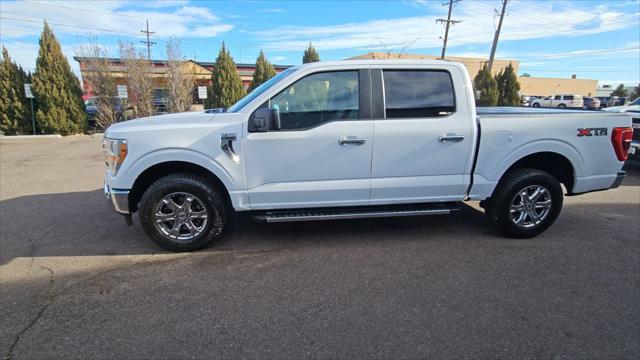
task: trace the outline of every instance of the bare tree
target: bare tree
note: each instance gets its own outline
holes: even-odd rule
[[[91,99],[97,110],[96,115],[96,127],[105,129],[112,124],[123,119],[126,98],[119,107],[116,95],[116,80],[110,70],[109,52],[107,48],[97,43],[97,38],[90,35],[88,44],[80,46],[75,49],[77,56],[84,58],[83,63],[86,67],[83,72],[83,81],[87,83],[91,89],[93,96]]]
[[[142,52],[138,52],[132,43],[119,42],[120,57],[123,64],[128,85],[128,94],[134,110],[136,117],[144,117],[153,115],[155,111],[153,103],[153,98],[155,86],[153,77],[154,77],[153,65],[150,60],[146,58]]]
[[[183,58],[180,41],[174,38],[170,38],[166,45],[167,57],[167,65],[168,69],[167,76],[168,100],[167,108],[169,112],[185,112],[191,109],[195,79],[194,74],[186,67],[188,64]]]

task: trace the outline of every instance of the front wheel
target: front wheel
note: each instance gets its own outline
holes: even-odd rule
[[[554,223],[560,213],[563,202],[562,186],[550,173],[535,169],[516,169],[508,174],[500,182],[488,204],[486,211],[489,220],[497,226],[501,233],[507,236],[517,238],[531,238],[541,233]]]
[[[152,184],[142,196],[139,207],[139,215],[142,226],[145,232],[150,239],[163,248],[173,251],[191,251],[204,248],[221,235],[226,224],[227,212],[223,196],[219,190],[213,187],[204,178],[190,174],[174,174],[163,177]]]
[[[558,107],[558,109],[565,109],[566,107],[566,105],[564,104],[559,104]]]
[[[535,108],[540,108],[540,104],[539,103],[535,103],[531,106]]]

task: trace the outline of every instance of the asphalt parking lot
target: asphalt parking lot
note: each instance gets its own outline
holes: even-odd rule
[[[514,240],[496,236],[474,203],[452,216],[267,225],[241,219],[234,232],[207,250],[186,254],[167,253],[152,244],[143,234],[136,217],[132,228],[108,208],[101,191],[103,167],[99,137],[76,137],[0,144],[0,350],[6,359],[239,358],[611,358],[640,359],[640,161],[627,164],[629,175],[620,188],[566,199],[562,215],[552,228],[536,239]]]

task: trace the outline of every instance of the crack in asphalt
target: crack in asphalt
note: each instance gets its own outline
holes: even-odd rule
[[[106,270],[95,275],[79,281],[63,289],[56,294],[49,295],[45,300],[46,303],[42,306],[36,315],[16,336],[12,344],[9,348],[3,360],[12,360],[14,351],[24,334],[34,327],[46,311],[56,300],[64,295],[71,290],[85,283],[90,282],[109,273],[134,267],[138,265],[153,265],[157,263],[175,260],[182,260],[189,257],[184,256],[166,260],[155,261],[153,252],[148,258],[143,258],[139,261]],[[50,272],[50,280],[49,278],[50,290],[55,282],[54,276],[55,272],[50,267],[40,266],[41,269],[46,270]]]
[[[23,335],[33,327],[39,320],[42,316],[46,310],[51,304],[53,302],[54,296],[49,294],[46,299],[46,303],[42,306],[36,315],[16,336],[13,343],[11,344],[5,357],[6,360],[11,360],[13,355],[13,351],[20,341]],[[49,289],[51,289],[55,281],[54,278],[55,272],[51,268],[44,266],[40,266],[41,269],[49,271],[50,273],[49,285],[50,285]],[[33,256],[32,259],[33,262]]]

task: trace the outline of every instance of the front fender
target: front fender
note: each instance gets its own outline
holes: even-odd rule
[[[136,180],[142,172],[155,165],[166,162],[171,162],[180,161],[194,164],[205,168],[219,178],[226,188],[230,191],[239,189],[242,185],[238,179],[242,179],[242,174],[233,174],[226,170],[217,158],[212,158],[200,152],[193,150],[181,148],[166,148],[151,152],[137,158],[130,164],[125,163],[118,173],[118,176],[112,178],[110,182],[112,188],[123,189],[131,189]],[[225,156],[220,153],[219,157]],[[224,161],[226,159],[219,159]]]

